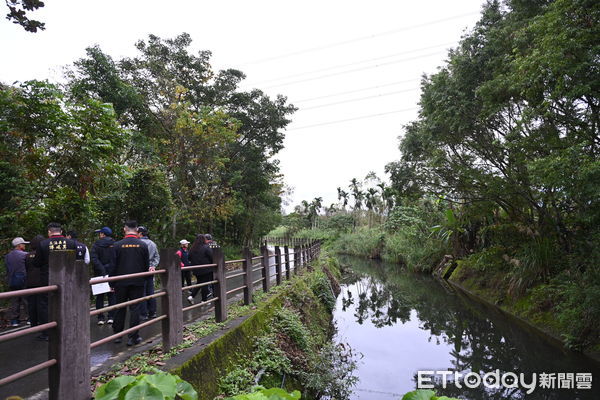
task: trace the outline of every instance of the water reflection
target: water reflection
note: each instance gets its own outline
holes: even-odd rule
[[[533,373],[568,373],[591,372],[593,377],[600,380],[600,366],[591,360],[577,353],[568,352],[556,346],[497,310],[474,301],[429,277],[398,271],[398,267],[354,258],[341,258],[341,262],[352,267],[353,272],[348,278],[338,300],[336,318],[344,339],[364,354],[367,367],[359,370],[361,381],[355,399],[376,399],[366,392],[398,393],[413,390],[416,386],[416,370],[448,370],[466,373],[471,371],[483,373],[494,371],[524,373],[527,382],[531,381]],[[600,399],[600,381],[592,383],[592,390],[538,389],[528,395],[523,388],[486,388],[482,385],[476,388],[461,388],[451,385],[444,389],[439,379],[436,383],[438,393],[468,399],[546,399],[551,400]],[[390,362],[395,362],[394,373],[389,373]],[[382,398],[398,398],[391,395]]]

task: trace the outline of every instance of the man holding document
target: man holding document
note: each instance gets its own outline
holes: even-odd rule
[[[96,277],[101,277],[108,276],[111,271],[111,264],[114,241],[112,237],[112,230],[108,227],[104,227],[94,232],[98,233],[99,239],[94,244],[91,251],[91,257],[93,265],[94,275]],[[105,291],[104,293],[100,287],[93,287],[93,291],[100,289],[101,293],[95,292],[94,294],[98,293],[96,296],[96,309],[104,308]],[[116,304],[116,297],[114,291],[108,290],[106,294],[109,306]],[[109,311],[107,323],[111,325],[114,321],[115,311]],[[103,313],[98,315],[98,325],[104,325],[105,321],[105,317]]]

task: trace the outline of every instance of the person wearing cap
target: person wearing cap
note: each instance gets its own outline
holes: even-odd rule
[[[210,248],[215,248],[219,247],[218,243],[214,240],[213,239],[212,235],[207,233],[208,234],[204,234],[205,237]]]
[[[180,241],[180,249],[175,253],[180,259],[180,268],[191,265],[189,261],[189,257],[188,248],[190,242],[185,239]],[[182,272],[182,286],[191,286],[192,284],[191,271],[187,270]],[[191,295],[191,290],[190,293]]]
[[[108,227],[105,226],[100,229],[95,230],[99,238],[92,247],[91,254],[91,258],[93,265],[94,277],[111,275],[111,264],[114,241],[112,237],[112,230]],[[104,300],[106,295],[109,307],[117,303],[114,291],[103,293],[96,295],[96,309],[104,308]],[[114,321],[115,311],[108,311],[108,318],[107,323],[111,325]],[[104,325],[105,321],[105,317],[104,314],[98,314],[98,325]]]
[[[26,276],[26,272],[25,261],[27,257],[27,252],[25,252],[25,245],[30,243],[21,237],[17,237],[12,240],[13,250],[8,253],[5,257],[5,261],[7,269],[7,273],[8,285],[10,290],[20,290],[25,288]],[[22,320],[28,320],[27,303],[26,298],[21,296],[10,298],[10,303],[8,317],[13,327],[19,326],[19,318],[22,309],[25,316]]]
[[[159,253],[156,245],[148,236],[148,229],[144,226],[138,226],[138,237],[148,246],[149,258],[148,262],[150,271],[154,271],[158,266],[160,259]],[[157,315],[157,306],[156,299],[153,298],[140,304],[140,315],[142,320],[145,320],[149,318],[155,318]],[[148,296],[154,294],[154,276],[148,276],[145,280],[144,296]]]

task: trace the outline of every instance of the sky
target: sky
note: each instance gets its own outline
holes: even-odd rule
[[[322,197],[324,206],[337,202],[337,187],[347,188],[352,178],[363,179],[372,170],[385,181],[384,165],[400,158],[398,146],[404,125],[417,118],[420,80],[423,75],[435,73],[444,63],[449,49],[455,47],[464,33],[472,29],[479,17],[484,0],[446,0],[296,1],[274,0],[169,1],[107,0],[96,2],[76,0],[47,0],[44,7],[30,15],[46,23],[46,30],[33,34],[4,19],[0,19],[0,81],[7,84],[32,79],[63,80],[63,69],[85,55],[85,48],[96,44],[115,59],[136,54],[134,43],[152,34],[168,39],[186,31],[193,38],[192,51],[211,50],[213,69],[237,68],[247,73],[241,89],[259,88],[270,96],[283,95],[298,108],[286,130],[285,148],[277,155],[286,184],[293,189],[288,198],[287,212],[302,201]],[[0,11],[7,12],[7,8],[0,4]]]

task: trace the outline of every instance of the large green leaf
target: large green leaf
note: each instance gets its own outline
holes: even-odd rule
[[[198,395],[192,385],[185,381],[180,379],[177,382],[176,389],[177,395],[183,400],[198,400]]]
[[[154,386],[143,381],[140,381],[139,383],[129,389],[124,395],[122,393],[119,397],[119,400],[164,400],[164,397],[160,390]]]
[[[261,389],[262,394],[263,394],[270,400],[297,400],[301,398],[301,395],[299,391],[295,391],[291,393],[289,393],[282,389],[278,388],[273,388],[269,389]]]
[[[101,386],[97,389],[94,396],[96,400],[117,400],[118,396],[121,389],[136,380],[135,377],[129,376],[120,376]]]
[[[435,395],[435,392],[431,390],[416,390],[405,394],[402,398],[402,400],[432,400]]]
[[[175,376],[165,373],[158,373],[150,375],[146,375],[143,380],[148,383],[160,390],[166,399],[174,399],[177,392],[176,391],[177,382]]]

